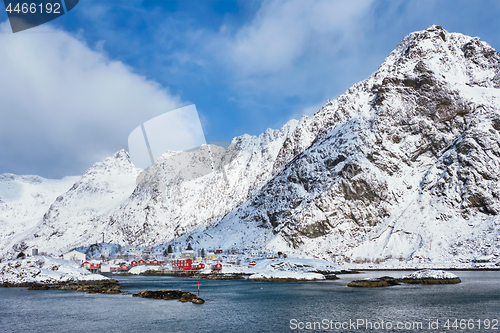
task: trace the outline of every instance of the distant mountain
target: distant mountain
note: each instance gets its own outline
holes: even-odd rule
[[[213,148],[215,159],[227,161],[217,171],[189,178],[179,170],[210,163],[202,150],[187,153],[181,160],[177,153],[167,152],[146,173],[134,168],[124,150],[94,166],[70,189],[59,196],[41,217],[42,207],[28,214],[39,222],[19,229],[10,241],[3,241],[1,256],[12,256],[15,252],[11,247],[23,240],[29,245],[54,253],[103,241],[124,245],[128,244],[163,247],[170,242],[208,248],[263,249],[299,254],[306,253],[345,264],[395,261],[403,263],[468,263],[475,258],[486,257],[499,263],[500,222],[500,55],[484,41],[456,33],[449,33],[437,25],[412,34],[405,37],[374,74],[326,105],[313,116],[290,121],[280,130],[268,130],[258,137],[245,135],[235,138],[228,150]],[[1,201],[12,216],[13,204],[0,193]]]
[[[258,137],[246,135],[235,138],[227,150],[212,145],[212,155],[215,160],[224,161],[215,172],[197,177],[191,177],[196,170],[188,175],[178,170],[210,164],[205,149],[186,153],[167,152],[145,173],[133,166],[127,153],[122,151],[93,166],[67,191],[61,193],[44,213],[38,215],[38,222],[27,230],[21,231],[3,247],[2,257],[11,257],[18,252],[14,249],[22,240],[29,246],[51,254],[58,254],[73,248],[105,241],[110,243],[154,246],[173,239],[200,226],[207,226],[219,220],[254,193],[271,177],[274,163],[286,137],[293,131],[299,122],[291,119],[281,130],[268,130]],[[176,160],[181,153],[181,158]]]
[[[0,179],[0,248],[0,257],[8,251],[13,251],[12,247],[26,237],[25,231],[35,228],[41,218],[54,202],[58,196],[67,191],[80,177],[66,177],[61,180],[51,180],[36,176],[18,176],[11,174],[1,174]]]

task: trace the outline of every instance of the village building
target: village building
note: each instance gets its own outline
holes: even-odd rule
[[[186,250],[181,253],[181,258],[184,259],[191,258],[189,259],[194,259],[194,251],[192,250]]]
[[[181,259],[175,260],[172,262],[173,269],[176,270],[182,270],[187,271],[192,269],[193,263],[193,259],[189,258],[185,259]]]
[[[84,253],[74,250],[63,255],[63,259],[65,260],[69,260],[76,261],[82,263],[85,261],[86,261],[86,256]]]
[[[218,263],[217,264],[211,265],[212,272],[213,271],[221,271],[222,269],[222,264]]]
[[[100,266],[101,265],[97,262],[92,262],[86,261],[81,264],[82,268],[83,267],[90,271],[92,273],[97,274],[99,270]]]
[[[239,264],[240,260],[238,256],[236,255],[229,255],[227,258],[227,262],[231,264]]]
[[[218,259],[218,255],[212,252],[210,252],[205,254],[205,258],[203,259],[208,260],[216,260]]]

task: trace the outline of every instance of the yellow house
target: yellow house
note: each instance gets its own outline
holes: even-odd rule
[[[206,254],[205,255],[205,260],[216,260],[218,259],[218,255],[213,253],[208,253]]]

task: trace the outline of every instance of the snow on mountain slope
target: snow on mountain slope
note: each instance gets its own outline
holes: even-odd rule
[[[81,176],[71,177],[66,177],[60,180],[47,179],[37,176],[18,176],[11,174],[2,174],[0,177],[0,224],[18,223],[31,220],[42,216],[58,196],[68,190]]]
[[[394,259],[412,262],[469,262],[480,254],[499,256],[500,234],[500,184],[500,55],[485,42],[457,33],[449,33],[438,26],[431,26],[427,30],[413,33],[404,38],[373,75],[352,87],[343,95],[328,103],[311,118],[303,120],[286,140],[274,166],[275,176],[253,197],[211,229],[185,235],[180,241],[194,240],[202,247],[253,248],[265,245],[268,249],[293,252],[302,251],[342,263],[376,262]]]
[[[44,252],[58,254],[71,248],[94,243],[99,239],[102,241],[103,226],[94,218],[107,212],[130,196],[136,186],[135,182],[137,175],[143,170],[135,168],[131,163],[128,154],[123,150],[101,162],[95,164],[66,191],[56,197],[41,215],[34,215],[36,223],[21,229],[16,227],[16,233],[10,237],[8,237],[2,247],[2,255],[7,256],[16,254],[13,247],[23,241],[30,247],[35,247]]]
[[[107,214],[99,216],[98,221],[106,226],[107,241],[124,244],[131,244],[152,246],[171,240],[196,228],[207,226],[219,220],[245,200],[252,193],[258,190],[270,177],[275,159],[288,133],[294,130],[298,122],[294,119],[278,130],[268,130],[258,137],[246,135],[235,138],[227,150],[211,147],[214,158],[220,160],[226,158],[223,168],[199,177],[172,176],[171,168],[175,168],[175,163],[184,163],[188,165],[210,165],[209,156],[203,151],[204,147],[197,151],[185,153],[179,161],[175,161],[175,155],[165,154],[151,167],[151,174],[142,181],[127,200]]]
[[[0,248],[5,249],[10,241],[21,231],[32,228],[36,225],[59,195],[67,191],[81,177],[66,177],[60,180],[45,179],[38,176],[18,176],[10,174],[2,174],[0,177]]]
[[[279,130],[268,130],[258,137],[246,135],[235,138],[227,150],[211,145],[213,157],[211,161],[205,146],[194,152],[166,152],[146,173],[134,167],[125,151],[121,151],[101,163],[97,163],[68,191],[57,198],[35,227],[25,230],[19,230],[3,247],[3,256],[11,257],[16,254],[13,248],[23,240],[29,247],[36,247],[47,253],[59,254],[73,248],[102,242],[103,236],[106,242],[124,245],[130,244],[148,246],[157,245],[190,231],[197,227],[207,225],[218,220],[245,200],[252,193],[256,191],[270,178],[273,164],[286,137],[297,125],[298,121],[291,120]],[[222,161],[215,172],[195,174],[199,171],[215,162]]]

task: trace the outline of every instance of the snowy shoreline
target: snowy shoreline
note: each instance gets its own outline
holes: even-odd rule
[[[346,274],[357,273],[365,271],[412,271],[428,269],[436,270],[453,271],[500,271],[500,268],[466,268],[444,267],[428,267],[422,266],[424,267],[412,268],[351,268],[351,272],[341,273],[336,274]]]
[[[102,275],[97,274],[93,274],[84,268],[77,262],[43,256],[35,256],[27,258],[17,259],[0,263],[0,285],[15,285],[42,284],[46,285],[67,284],[82,282],[97,281],[109,281],[110,279]]]

